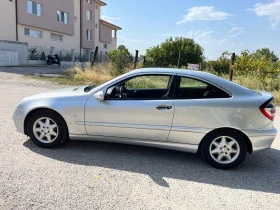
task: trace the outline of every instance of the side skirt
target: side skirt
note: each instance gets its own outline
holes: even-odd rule
[[[193,153],[197,153],[198,147],[198,145],[185,144],[179,143],[166,142],[158,141],[143,140],[137,139],[130,139],[114,137],[97,136],[77,135],[69,134],[70,140],[77,140],[90,141],[107,142],[116,143],[127,144],[144,146],[160,148],[186,152]]]

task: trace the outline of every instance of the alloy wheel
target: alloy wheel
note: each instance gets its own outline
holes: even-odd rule
[[[57,124],[51,119],[47,117],[42,117],[35,121],[34,125],[33,126],[33,132],[35,136],[40,142],[45,143],[51,143],[55,141],[58,135],[59,131]]]
[[[226,136],[221,136],[215,139],[214,139],[210,145],[209,150],[211,157],[217,162],[223,164],[228,164],[234,162],[238,157],[240,153],[240,147],[237,141],[234,139],[230,137]]]

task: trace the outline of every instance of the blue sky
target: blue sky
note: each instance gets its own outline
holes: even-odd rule
[[[204,54],[207,59],[217,59],[224,51],[240,53],[244,49],[254,51],[260,48],[267,47],[274,51],[280,57],[280,0],[236,0],[232,1],[228,0],[150,0],[135,1],[127,0],[104,0],[108,5],[102,8],[102,14],[103,18],[123,28],[123,30],[118,32],[118,44],[123,44],[134,54],[136,49],[140,50],[140,54],[145,54],[146,49],[165,41],[168,37],[182,36],[188,38],[192,38],[204,48]]]

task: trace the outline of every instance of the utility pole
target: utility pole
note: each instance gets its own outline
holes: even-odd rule
[[[232,81],[233,77],[233,67],[235,60],[235,53],[232,53],[231,60],[230,70],[229,75],[229,80]]]
[[[180,37],[179,40],[179,53],[178,57],[177,68],[181,68],[181,58],[182,54],[181,56],[182,51],[181,53],[182,49],[182,37]]]
[[[177,68],[180,68],[181,66],[181,48],[179,51],[178,61],[177,64]]]

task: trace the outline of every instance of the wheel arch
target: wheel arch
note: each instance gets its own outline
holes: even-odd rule
[[[39,107],[41,108],[36,108],[30,111],[26,116],[24,120],[24,134],[27,135],[28,135],[27,128],[28,121],[29,121],[32,116],[36,113],[43,111],[49,111],[54,113],[60,117],[61,117],[61,118],[65,124],[67,128],[67,132],[69,133],[68,127],[66,122],[64,118],[60,113],[53,109],[44,107]]]
[[[202,151],[201,150],[201,146],[203,141],[210,135],[214,133],[219,133],[217,132],[228,130],[235,131],[241,134],[244,138],[246,140],[247,150],[250,154],[253,152],[253,149],[251,141],[247,135],[243,132],[237,129],[228,127],[224,127],[222,128],[218,128],[211,131],[206,134],[200,142],[198,149],[198,152]]]

